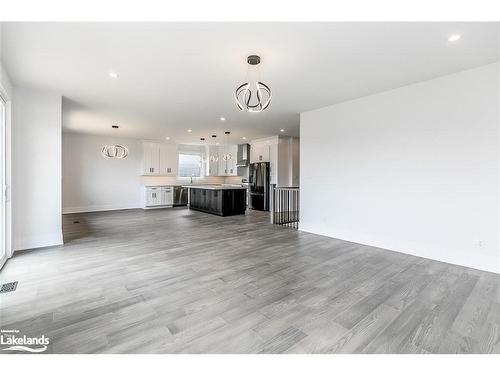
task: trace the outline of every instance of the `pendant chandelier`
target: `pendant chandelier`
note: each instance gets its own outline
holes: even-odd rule
[[[210,153],[210,157],[209,158],[210,162],[218,162],[219,160],[219,156],[217,152],[215,153]],[[217,145],[216,140],[217,135],[212,135],[212,137],[214,141],[214,146],[216,146]]]
[[[201,157],[201,163],[204,164],[205,164],[206,160],[206,155],[204,152]],[[205,138],[203,137],[201,138],[200,139],[200,140],[202,144],[205,140]]]
[[[102,155],[107,158],[112,158],[123,159],[127,157],[128,155],[128,150],[125,146],[117,144],[113,145],[104,145],[101,150]]]
[[[232,158],[232,156],[230,152],[228,152],[227,147],[227,138],[229,137],[230,133],[231,132],[227,131],[225,133],[224,148],[224,152],[222,156],[222,159],[225,161],[230,161]]]
[[[249,66],[247,72],[246,83],[244,83],[237,88],[235,92],[235,100],[237,105],[240,110],[257,113],[267,109],[271,101],[272,95],[271,89],[260,80],[260,71],[257,66],[258,73],[258,78],[252,85],[248,79],[250,66],[256,66],[260,63],[260,57],[256,55],[251,55],[246,59]]]

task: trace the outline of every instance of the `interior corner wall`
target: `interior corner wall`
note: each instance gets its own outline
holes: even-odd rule
[[[301,200],[300,229],[305,231],[451,263],[494,272],[500,273],[499,236],[499,195],[500,191],[499,128],[499,63],[496,63],[301,114],[300,130],[301,164]]]
[[[62,244],[61,162],[62,104],[62,96],[54,93],[26,88],[14,87],[12,105],[12,193],[13,245],[14,251]]]
[[[139,140],[105,136],[88,135],[64,132],[63,137],[63,213],[85,212],[137,208],[142,207],[141,195],[143,191],[141,182],[142,144]],[[102,156],[101,150],[104,144],[122,144],[130,151],[128,157],[124,159],[107,159]]]

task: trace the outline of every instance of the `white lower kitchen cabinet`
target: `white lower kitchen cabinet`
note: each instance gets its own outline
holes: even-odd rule
[[[160,204],[163,205],[172,206],[173,204],[173,188],[166,188],[161,191],[161,200]]]
[[[146,188],[146,192],[145,205],[146,207],[157,206],[159,203],[161,195],[159,188]]]
[[[173,186],[149,186],[145,188],[145,201],[144,208],[155,208],[173,206]]]

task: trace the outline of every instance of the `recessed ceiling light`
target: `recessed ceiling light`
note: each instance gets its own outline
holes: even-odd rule
[[[192,132],[192,129],[190,129],[186,130],[190,133]]]
[[[170,137],[166,136],[168,137],[165,137],[166,140],[170,140]]]
[[[461,39],[461,35],[459,34],[453,34],[455,35],[451,35],[448,39],[449,42],[455,42]]]
[[[115,72],[109,72],[109,77],[113,79],[114,79],[118,78],[118,74]]]
[[[244,140],[248,139],[244,136],[241,138]]]
[[[284,129],[280,129],[280,132],[284,132],[285,130]]]
[[[224,117],[220,117],[220,121],[224,121],[227,119]]]

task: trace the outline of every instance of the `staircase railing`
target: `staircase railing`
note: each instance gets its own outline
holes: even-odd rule
[[[285,226],[297,229],[299,224],[300,194],[299,187],[273,187],[272,211],[271,220],[273,224]]]

